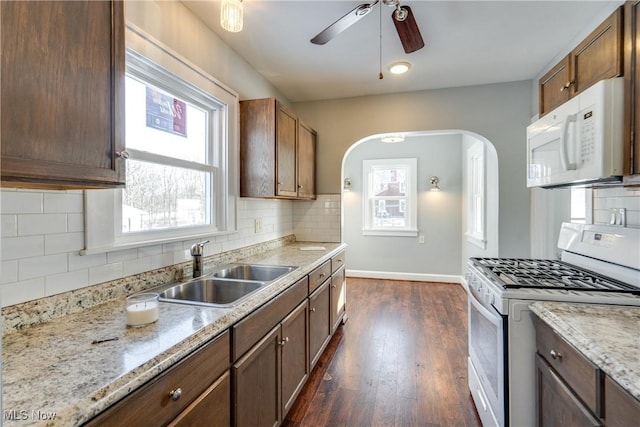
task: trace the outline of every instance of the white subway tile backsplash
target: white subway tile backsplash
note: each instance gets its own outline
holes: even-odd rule
[[[79,251],[84,248],[84,232],[76,232],[74,233],[48,234],[44,236],[45,240],[45,254],[68,253],[68,252]]]
[[[84,232],[84,213],[71,213],[67,215],[67,232]]]
[[[19,303],[152,270],[192,260],[188,248],[199,240],[190,240],[90,255],[79,255],[84,246],[84,200],[82,191],[51,191],[4,189],[0,190],[0,216],[1,220],[0,251],[1,270],[0,291],[5,298],[1,301],[3,306]],[[340,241],[340,195],[320,195],[317,201],[303,201],[244,199],[238,201],[238,229],[235,233],[210,237],[211,242],[205,246],[204,255],[208,256],[283,237],[305,230],[301,235],[310,241]],[[255,219],[261,220],[261,229],[255,233]]]
[[[138,249],[134,248],[132,249],[128,249],[115,251],[107,253],[107,263],[111,264],[128,260],[136,259],[138,256]]]
[[[82,191],[74,191],[50,193],[44,193],[44,202],[43,209],[44,213],[82,213],[83,211],[84,197]]]
[[[39,192],[17,191],[3,191],[0,194],[0,204],[3,214],[37,214],[43,212],[43,193]]]
[[[17,215],[0,215],[0,236],[5,237],[13,237],[17,236]]]
[[[103,253],[90,255],[81,255],[77,252],[72,252],[68,254],[68,259],[69,271],[84,269],[88,269],[89,268],[107,264],[107,254]]]
[[[640,228],[640,191],[636,188],[616,187],[618,188],[609,188],[595,189],[593,193],[593,221],[597,224],[608,224],[610,220],[610,208],[626,208],[626,219],[628,227]]]
[[[0,285],[18,281],[18,260],[13,260],[11,261],[6,261],[0,262]]]
[[[19,259],[44,255],[44,236],[40,235],[38,236],[12,237],[6,238],[3,236],[0,243],[0,259],[4,261],[9,260]]]
[[[19,260],[18,265],[18,279],[22,281],[38,277],[42,277],[68,271],[67,253],[63,254],[48,255],[44,256],[24,258]]]
[[[18,215],[18,235],[20,236],[37,235],[59,233],[67,232],[67,218],[66,214],[59,214],[34,214]]]
[[[123,277],[123,262],[118,262],[113,264],[107,264],[89,268],[89,284],[95,284],[102,283],[108,281],[117,279]]]
[[[0,299],[3,307],[16,304],[45,297],[45,281],[43,277],[36,279],[18,282],[0,286]]]
[[[89,273],[88,269],[84,269],[47,276],[45,279],[45,292],[47,296],[53,295],[78,289],[89,285]]]

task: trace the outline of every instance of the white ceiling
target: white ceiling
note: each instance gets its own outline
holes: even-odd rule
[[[404,53],[391,19],[392,8],[383,5],[323,46],[311,44],[310,39],[363,1],[338,0],[330,1],[294,0],[286,1],[264,0],[244,0],[244,30],[239,33],[228,33],[219,26],[220,1],[188,1],[184,0],[185,5],[197,15],[232,48],[293,102],[340,98],[367,95],[534,79],[558,54],[564,54],[576,39],[595,26],[594,17],[604,18],[618,1],[401,1],[412,9],[426,45],[422,50],[409,54]],[[385,67],[399,59],[413,64],[410,72],[401,76],[391,75]],[[382,14],[382,60],[384,79],[379,80],[380,48],[379,38],[380,10]]]

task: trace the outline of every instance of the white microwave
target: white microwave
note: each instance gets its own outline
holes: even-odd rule
[[[527,186],[549,188],[573,185],[620,182],[623,174],[623,78],[615,78],[600,81],[527,127]]]

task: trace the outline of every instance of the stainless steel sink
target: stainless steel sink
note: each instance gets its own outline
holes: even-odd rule
[[[296,267],[253,264],[235,264],[213,273],[213,277],[220,278],[238,280],[258,281],[265,282],[271,282],[296,269]]]
[[[188,304],[221,306],[230,305],[237,302],[263,287],[266,283],[255,281],[239,281],[223,280],[212,278],[202,278],[172,286],[166,289],[159,294],[159,299],[162,301],[187,303]]]

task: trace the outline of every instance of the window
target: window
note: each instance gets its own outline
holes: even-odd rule
[[[570,205],[571,203],[570,212],[570,222],[575,223],[587,224],[592,222],[591,214],[592,208],[592,190],[588,188],[578,188],[572,187],[570,190]]]
[[[469,242],[484,249],[486,245],[485,216],[485,170],[484,143],[478,142],[471,146],[467,151],[467,230],[466,235]]]
[[[126,108],[126,149],[129,155],[126,166],[126,188],[121,190],[87,191],[87,223],[86,254],[116,247],[139,246],[144,244],[188,239],[234,231],[236,226],[235,209],[236,183],[236,150],[231,149],[237,136],[237,96],[221,86],[206,74],[174,56],[163,59],[163,65],[169,65],[171,71],[132,51],[128,51],[125,92]],[[114,227],[104,227],[104,223],[112,223]]]
[[[417,159],[391,159],[363,160],[363,180],[365,187],[363,198],[363,235],[417,236],[417,182],[416,177]]]

